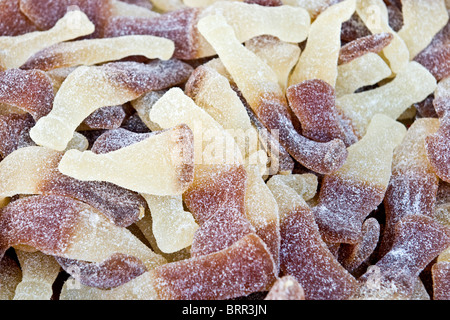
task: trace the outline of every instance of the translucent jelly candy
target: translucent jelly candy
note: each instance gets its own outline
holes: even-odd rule
[[[183,205],[183,201],[181,196],[163,196],[143,195],[147,202],[149,207],[152,219],[152,231],[159,249],[165,253],[173,253],[179,251],[192,245],[196,230],[198,229],[198,225],[190,212],[184,210]]]
[[[105,33],[107,37],[114,37],[130,35],[151,35],[169,39],[173,41],[175,45],[175,49],[173,57],[178,59],[189,60],[197,58],[198,42],[198,36],[196,30],[196,25],[200,11],[197,9],[187,8],[174,11],[168,12],[156,17],[149,18],[145,17],[125,17],[121,16],[109,18]]]
[[[312,24],[309,33],[305,48],[302,53],[298,62],[290,76],[289,82],[289,86],[297,84],[306,80],[315,79],[319,79],[324,81],[334,87],[337,75],[337,66],[341,44],[341,27],[342,23],[350,18],[355,11],[355,0],[346,0],[329,7],[317,17]]]
[[[444,261],[433,264],[432,269],[433,291],[433,300],[449,300],[450,296],[449,292],[450,292],[449,284],[450,276],[450,262]]]
[[[284,276],[278,279],[272,287],[266,296],[264,300],[305,300],[305,296],[304,291],[302,287],[294,277],[287,275],[289,276]]]
[[[297,44],[290,43],[279,40],[277,37],[264,35],[263,36],[255,37],[245,42],[245,47],[253,52],[271,67],[276,73],[278,78],[278,82],[283,92],[286,90],[290,73],[298,61],[301,51]]]
[[[339,58],[338,63],[341,64],[349,63],[349,62],[370,52],[374,53],[378,53],[384,49],[388,45],[389,45],[393,38],[392,34],[384,32],[363,37],[350,42],[341,47],[339,54]]]
[[[76,10],[67,12],[52,28],[46,31],[36,31],[17,36],[8,36],[0,37],[0,45],[2,48],[0,55],[0,68],[5,69],[17,68],[24,64],[32,55],[45,48],[60,42],[74,39],[78,37],[90,34],[94,31],[94,26],[85,14],[80,11]]]
[[[396,148],[393,155],[392,174],[390,182],[385,195],[384,203],[386,218],[386,223],[380,250],[385,253],[388,251],[394,240],[393,235],[395,226],[400,219],[407,215],[423,214],[422,215],[433,216],[434,205],[439,184],[439,180],[434,171],[428,159],[425,144],[426,137],[436,132],[439,126],[439,120],[432,118],[422,118],[417,120],[410,126],[404,139],[400,145]]]
[[[0,72],[0,103],[4,103],[21,109],[31,114],[36,121],[43,116],[47,115],[51,110],[53,105],[54,93],[52,83],[49,77],[44,72],[36,70],[31,70],[27,71],[18,69],[12,69]]]
[[[450,66],[447,62],[450,58],[450,48],[449,44],[450,40],[450,23],[447,23],[445,27],[440,30],[434,37],[430,44],[423,50],[419,54],[414,57],[414,60],[420,63],[430,71],[436,79],[438,81],[449,76],[450,74]]]
[[[382,202],[391,176],[391,167],[394,148],[401,142],[406,132],[404,125],[386,116],[377,114],[373,117],[366,134],[362,139],[348,148],[349,155],[346,162],[338,171],[324,177],[319,194],[318,205],[313,208],[317,223],[326,241],[332,243],[346,243],[355,244],[361,240],[361,230],[364,219]]]
[[[95,111],[86,118],[80,126],[82,126],[82,128],[79,127],[78,130],[101,129],[114,129],[119,128],[122,124],[126,116],[125,109],[121,106],[114,106],[110,107],[103,107]]]
[[[14,298],[15,290],[17,286],[20,282],[22,278],[22,273],[20,267],[14,259],[6,255],[0,261],[0,300],[11,300]]]
[[[0,154],[2,158],[6,157],[8,155],[19,148],[34,145],[34,144],[29,136],[29,130],[35,123],[31,115],[27,114],[10,114],[6,115],[0,115]]]
[[[2,180],[0,184],[0,194],[2,198],[25,194],[52,194],[69,196],[85,202],[96,208],[116,225],[124,227],[128,226],[143,216],[146,206],[145,200],[137,194],[131,191],[110,183],[98,181],[80,181],[64,175],[59,172],[58,167],[62,154],[42,147],[26,147],[12,153],[0,163],[0,176]]]
[[[246,171],[243,166],[220,165],[201,165],[196,167],[193,183],[183,195],[183,199],[187,207],[199,224],[199,228],[195,233],[191,249],[191,255],[196,256],[203,255],[218,251],[229,246],[244,236],[255,231],[245,215],[245,198],[247,175]]]
[[[251,154],[259,149],[259,142],[257,130],[252,126],[250,118],[245,107],[236,93],[232,88],[227,78],[223,76],[215,70],[207,66],[202,65],[196,68],[187,82],[185,88],[185,93],[199,106],[203,109],[221,125],[226,130],[233,136],[244,158],[246,158]]]
[[[112,130],[108,130],[101,134],[95,141],[92,145],[90,150],[94,153],[99,154],[105,154],[110,152],[115,151],[120,149],[142,141],[156,134],[161,133],[161,131],[156,132],[140,133],[136,133],[123,128],[119,128]]]
[[[56,261],[61,265],[64,270],[77,280],[81,284],[92,287],[103,289],[109,289],[118,287],[126,283],[143,274],[147,269],[140,260],[134,257],[119,253],[113,255],[109,258],[99,263],[92,263],[68,258],[56,257]]]
[[[349,62],[338,66],[338,74],[335,86],[336,96],[339,97],[349,94],[351,94],[361,88],[374,85],[387,78],[393,73],[390,68],[379,54],[369,52],[364,55]]]
[[[37,30],[36,26],[30,21],[26,17],[20,10],[19,6],[20,0],[2,0],[0,3],[0,36],[15,36],[35,31]]]
[[[361,137],[363,136],[370,121],[375,114],[383,114],[396,119],[407,109],[416,102],[422,101],[431,93],[436,89],[436,82],[433,76],[423,67],[419,64],[413,61],[408,63],[405,68],[400,71],[392,81],[374,89],[352,94],[345,95],[338,98],[336,102],[337,106],[346,118],[350,119],[353,127],[357,136]]]
[[[401,37],[393,30],[389,24],[389,16],[387,8],[383,0],[362,0],[357,2],[356,12],[370,31],[373,34],[385,32],[393,34],[393,38],[390,44],[384,48],[382,52],[389,63],[391,70],[395,75],[404,69],[410,60],[410,54],[407,46]]]
[[[313,20],[315,19],[323,12],[329,7],[339,2],[339,0],[318,0],[314,1],[306,0],[282,0],[283,4],[285,5],[302,7],[306,9],[310,15]]]
[[[194,136],[194,163],[210,165],[215,164],[238,164],[242,163],[243,159],[242,155],[232,135],[228,132],[212,117],[207,112],[201,108],[179,88],[172,88],[163,95],[152,107],[149,114],[151,121],[163,128],[169,128],[182,122],[191,128]]]
[[[398,31],[398,34],[406,44],[409,50],[410,57],[412,60],[415,56],[429,45],[435,35],[447,24],[449,17],[444,0],[433,1],[423,0],[414,0],[403,3],[402,4],[403,27]],[[420,27],[419,29],[417,22],[420,21]]]
[[[261,35],[270,35],[276,37],[282,41],[294,43],[299,43],[305,40],[308,35],[310,24],[310,18],[308,12],[304,9],[300,7],[284,6],[266,7],[255,4],[250,4],[239,2],[235,2],[219,1],[204,8],[200,15],[199,19],[211,15],[221,15],[233,29],[236,37],[241,43]],[[209,42],[200,37],[198,57],[210,56],[215,55],[215,48],[210,46]]]
[[[290,107],[298,118],[301,124],[302,134],[306,137],[315,141],[324,142],[328,142],[334,139],[339,139],[345,142],[348,146],[351,140],[355,140],[350,137],[347,139],[345,131],[336,107],[336,97],[334,88],[324,80],[317,79],[307,80],[289,87],[286,94]]]
[[[2,228],[2,234],[0,240],[0,248],[1,257],[10,246],[25,245],[34,248],[45,254],[92,262],[101,262],[117,252],[133,256],[141,260],[149,270],[166,262],[163,258],[155,253],[138,239],[127,229],[116,226],[110,222],[91,206],[72,198],[54,195],[39,195],[26,197],[12,202],[1,209],[0,224]]]
[[[439,117],[439,128],[436,133],[433,134],[426,138],[426,144],[427,154],[433,168],[437,175],[443,180],[450,183],[449,141],[450,141],[449,129],[450,111],[450,77],[440,81],[434,95],[435,97],[433,104]]]
[[[105,290],[84,286],[72,291],[67,282],[62,289],[61,300],[95,299],[100,300],[200,300],[221,300],[234,298],[269,289],[276,280],[276,271],[271,257],[266,247],[258,236],[250,234],[224,250],[204,256],[192,258],[167,264],[145,273],[139,277],[117,288]]]
[[[245,191],[245,216],[254,228],[256,233],[266,244],[274,259],[277,268],[279,268],[279,257],[280,239],[279,218],[278,205],[271,192],[267,186],[259,171],[257,166],[251,165],[246,166],[247,178],[247,183]]]
[[[99,108],[107,106],[121,105],[140,96],[146,92],[153,90],[160,90],[183,82],[188,78],[192,68],[186,64],[176,60],[162,61],[156,60],[147,64],[132,62],[114,62],[105,64],[101,66],[82,66],[71,72],[61,86],[55,97],[52,110],[48,115],[40,119],[30,131],[31,138],[38,144],[60,151],[64,150],[68,141],[72,138],[73,133],[86,117]]]
[[[175,11],[186,7],[183,0],[152,0],[152,3],[155,8],[160,11],[163,12]]]
[[[201,19],[198,24],[198,28],[205,38],[211,43],[251,108],[260,120],[273,134],[276,130],[281,143],[290,154],[304,166],[314,171],[321,173],[331,172],[337,170],[345,160],[346,156],[345,146],[341,140],[334,140],[327,143],[317,143],[302,136],[297,132],[292,123],[288,106],[280,87],[275,73],[261,60],[257,56],[240,44],[234,34],[233,28],[227,24],[224,18],[218,15],[213,15]]]
[[[361,277],[360,280],[363,284],[357,296],[364,299],[372,298],[379,299],[404,299],[411,296],[420,272],[450,244],[450,233],[448,228],[442,226],[431,218],[420,214],[406,216],[396,225],[395,240],[391,250],[385,255]],[[377,271],[374,273],[370,269]]]
[[[67,11],[74,7],[85,13],[89,19],[95,25],[95,30],[90,37],[100,38],[104,36],[104,29],[106,22],[109,18],[112,7],[110,0],[103,1],[101,0],[59,0],[55,2],[51,0],[20,0],[20,10],[41,30],[46,30],[52,28],[57,22]],[[74,28],[78,27],[76,24]]]
[[[145,194],[164,195],[180,195],[188,188],[192,181],[194,168],[194,151],[192,131],[185,125],[179,125],[134,144],[105,154],[96,154],[91,151],[85,151],[69,150],[64,154],[58,167],[61,173],[83,181],[104,181],[113,183],[133,191]]]
[[[280,274],[293,276],[303,288],[307,300],[324,300],[328,299],[335,300],[346,299],[352,294],[356,287],[356,280],[338,262],[323,241],[311,210],[301,196],[293,189],[289,187],[280,180],[272,178],[267,183],[279,206],[281,242],[280,253]]]
[[[111,16],[123,16],[142,17],[146,17],[150,18],[157,17],[161,14],[150,9],[148,4],[152,4],[148,1],[144,0],[139,3],[133,3],[132,1],[126,2],[124,1],[112,0]]]
[[[16,250],[16,252],[22,272],[22,281],[17,285],[15,293],[14,300],[50,300],[53,295],[53,289],[52,287],[61,269],[59,265],[53,256],[46,255],[38,251],[36,252],[27,252],[19,250]]]
[[[292,173],[295,163],[291,156],[281,144],[277,136],[272,134],[263,124],[249,107],[246,107],[249,116],[253,126],[255,127],[258,132],[259,141],[260,141],[269,158],[270,166],[268,170],[268,174],[287,173]]]
[[[133,56],[143,56],[149,59],[158,59],[167,60],[172,57],[174,50],[174,44],[171,40],[147,35],[131,35],[122,37],[99,39],[91,39],[59,43],[38,52],[31,57],[22,67],[22,69],[38,69],[46,71],[58,68],[85,65],[92,65],[110,61],[119,60],[126,57]]]
[[[368,266],[364,265],[367,263],[370,256],[376,249],[380,236],[380,230],[381,228],[379,222],[374,218],[369,218],[362,224],[362,241],[354,245],[348,244],[341,244],[338,254],[338,261],[352,274],[356,276],[361,272],[360,270]]]

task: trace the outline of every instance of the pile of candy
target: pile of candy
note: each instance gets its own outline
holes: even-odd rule
[[[291,300],[450,299],[450,0],[255,0],[249,1],[177,0],[0,0],[0,299],[224,300],[229,299]]]

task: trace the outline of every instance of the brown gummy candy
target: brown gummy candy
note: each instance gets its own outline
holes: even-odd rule
[[[49,77],[44,72],[36,70],[30,70],[10,69],[0,73],[0,102],[22,109],[32,115],[35,120],[37,120],[43,116],[47,115],[52,109],[54,94],[52,83]]]
[[[0,115],[0,154],[3,158],[19,148],[34,145],[34,144],[29,135],[29,131],[32,126],[34,126],[35,122],[30,114],[8,114],[6,115]]]
[[[119,128],[122,124],[126,116],[126,114],[122,106],[112,106],[110,107],[104,107],[96,110],[83,121],[83,125],[87,126],[90,129],[114,129]]]
[[[394,153],[392,168],[392,175],[384,199],[384,205],[386,217],[386,223],[380,248],[381,254],[386,253],[389,249],[393,242],[393,238],[394,228],[398,221],[407,215],[421,214],[432,218],[434,210],[439,181],[428,159],[425,144],[425,140],[427,136],[434,133],[438,128],[439,124],[437,119],[422,118],[416,120],[410,127],[403,142],[397,147]]]
[[[20,0],[0,0],[0,36],[15,36],[24,34],[30,32],[36,31],[37,29],[35,25],[21,12],[19,6]]]
[[[106,260],[100,263],[92,263],[68,258],[56,257],[56,259],[63,269],[82,284],[88,286],[103,289],[109,289],[118,287],[136,278],[148,270],[143,263],[135,257],[119,253],[112,256]]]
[[[384,298],[405,298],[410,297],[413,292],[416,282],[421,271],[435,258],[450,245],[450,230],[432,219],[423,215],[418,214],[404,217],[396,226],[395,237],[395,241],[390,251],[374,265],[378,273],[378,278],[373,278],[370,272],[366,272],[360,279],[369,289],[366,294],[371,292],[370,290],[377,289],[374,293]]]
[[[100,38],[104,36],[105,25],[110,17],[112,9],[112,1],[108,0],[60,0],[56,1],[50,0],[20,0],[20,10],[41,30],[47,30],[53,27],[56,23],[72,6],[76,6],[87,15],[90,21],[94,23],[96,31],[87,37],[94,38]]]
[[[359,16],[355,12],[348,21],[342,22],[341,31],[341,40],[345,43],[350,42],[362,37],[369,36],[371,33]]]
[[[280,0],[246,0],[243,2],[250,4],[256,4],[264,6],[279,6],[283,5],[283,2]]]
[[[436,90],[433,104],[439,118],[439,129],[433,134],[426,138],[426,146],[428,158],[435,172],[439,177],[441,179],[447,182],[450,182],[450,90],[448,89],[450,84],[450,78],[447,78],[440,81]]]
[[[276,279],[276,269],[272,257],[263,241],[254,234],[249,234],[224,250],[204,256],[196,257],[163,265],[153,270],[155,281],[155,285],[161,300],[219,300],[235,298],[259,291],[264,291],[271,287]]]
[[[208,254],[228,247],[247,234],[254,232],[254,228],[247,219],[245,215],[245,192],[246,188],[247,174],[243,166],[222,166],[216,165],[207,166],[201,165],[196,167],[193,183],[183,196],[186,206],[199,224],[199,228],[195,233],[191,249],[191,255],[195,256]]]
[[[184,60],[191,60],[197,58],[198,42],[198,33],[196,29],[199,14],[201,10],[196,8],[187,8],[165,13],[156,18],[135,17],[113,17],[109,19],[105,33],[105,37],[115,37],[127,35],[150,35],[167,38],[175,42],[175,51],[173,57]]]
[[[118,129],[108,130],[103,133],[96,139],[91,148],[92,152],[99,154],[111,152],[138,142],[142,141],[146,139],[150,136],[159,132],[140,133],[136,133],[128,130],[124,128],[116,128]]]
[[[1,209],[0,224],[2,231],[0,241],[0,257],[3,257],[4,253],[9,247],[21,244],[30,246],[37,249],[43,253],[56,255],[63,254],[65,249],[69,246],[71,239],[80,218],[80,213],[86,205],[72,198],[59,196],[31,196],[13,202]]]
[[[384,33],[373,34],[360,38],[354,40],[348,43],[341,47],[339,54],[339,58],[338,63],[341,64],[347,63],[369,52],[378,53],[382,51],[387,45],[389,45],[393,38],[393,34],[384,32]]]
[[[303,82],[289,87],[286,94],[291,108],[300,121],[302,131],[302,135],[315,141],[322,142],[328,142],[334,139],[342,139],[348,146],[355,138],[347,138],[336,105],[336,96],[334,88],[323,80],[317,79],[303,81]]]
[[[357,277],[360,270],[366,267],[371,254],[374,252],[378,244],[380,233],[380,223],[374,218],[369,218],[363,223],[362,230],[362,241],[355,245],[345,244],[341,244],[338,250],[338,260],[349,272]]]

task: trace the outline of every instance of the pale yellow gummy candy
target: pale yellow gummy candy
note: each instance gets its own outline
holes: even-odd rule
[[[97,39],[90,39],[75,41],[61,43],[54,47],[49,49],[51,53],[61,58],[62,61],[58,64],[57,68],[64,67],[70,67],[82,65],[93,65],[105,62],[118,60],[130,56],[144,56],[150,59],[156,59],[167,60],[171,58],[175,49],[173,41],[168,39],[149,35],[129,35],[120,37]]]
[[[167,262],[161,255],[157,254],[142,242],[126,228],[120,227],[115,225],[95,209],[86,205],[86,208],[80,214],[80,220],[74,231],[71,242],[60,256],[67,258],[92,262],[101,262],[112,256],[113,254],[120,253],[136,257],[150,270]]]
[[[172,253],[188,247],[192,244],[194,234],[198,227],[191,213],[184,210],[181,196],[155,196],[146,194],[142,194],[148,204],[152,219],[152,229],[158,248],[165,253]]]
[[[203,109],[226,130],[234,137],[236,143],[239,147],[244,158],[247,158],[259,149],[259,144],[258,133],[252,125],[248,114],[242,102],[235,91],[231,87],[228,79],[217,71],[207,66],[202,66],[201,73],[198,79],[194,80],[196,84],[194,97],[191,97],[197,105]]]
[[[69,278],[64,284],[60,296],[60,300],[156,300],[160,298],[155,287],[153,274],[150,272],[146,272],[140,276],[118,287],[107,290],[104,290],[76,283],[73,278]]]
[[[309,13],[312,19],[314,19],[321,13],[330,6],[336,3],[336,0],[281,0],[282,3],[286,5],[290,5],[292,6],[305,8]]]
[[[390,44],[383,49],[382,53],[388,61],[391,69],[394,74],[401,72],[407,65],[410,60],[410,56],[408,48],[402,38],[390,27],[389,23],[388,10],[383,0],[358,0],[356,10],[358,15],[363,21],[372,34],[387,32],[392,34],[393,38]]]
[[[261,36],[250,39],[245,42],[245,47],[253,52],[271,67],[277,75],[279,84],[282,90],[286,90],[290,73],[297,63],[301,52],[300,47],[296,44],[286,42],[282,41],[275,37]]]
[[[354,14],[356,7],[356,0],[345,0],[328,8],[318,16],[311,26],[305,48],[302,53],[299,60],[292,73],[289,80],[289,85],[294,85],[310,79],[319,79],[324,81],[334,87],[338,73],[337,66],[341,44],[341,25]]]
[[[412,59],[420,52],[428,46],[435,35],[437,33],[447,24],[449,17],[444,0],[410,0],[402,2],[403,24],[402,29],[398,31],[398,34],[406,44],[409,50],[410,55],[410,59]]]
[[[246,217],[255,229],[257,234],[265,241],[279,241],[279,219],[278,206],[272,194],[268,188],[259,171],[257,166],[251,165],[246,166],[247,178],[247,185],[245,193],[245,209]]]
[[[154,104],[150,112],[150,120],[156,123],[163,128],[169,128],[178,124],[183,123],[190,127],[194,136],[194,164],[234,164],[243,162],[243,157],[232,136],[216,121],[204,110],[201,108],[179,88],[172,88]]]
[[[384,60],[377,54],[373,53],[368,53],[349,62],[338,66],[338,73],[335,86],[336,96],[339,97],[348,94],[352,94],[358,89],[366,86],[373,85],[387,78],[392,74],[391,70]]]
[[[429,71],[416,62],[413,61],[408,63],[404,69],[390,82],[374,89],[358,93],[350,94],[339,97],[336,102],[337,107],[342,111],[345,116],[350,119],[357,135],[361,137],[363,136],[370,121],[375,114],[383,114],[393,119],[397,119],[401,114],[413,104],[422,101],[436,89],[436,81]]]
[[[257,36],[264,35],[269,35],[274,36],[283,41],[295,43],[299,43],[305,40],[308,35],[310,24],[310,18],[308,13],[304,8],[288,6],[269,7],[239,2],[234,2],[220,1],[212,4],[203,9],[200,18],[212,15],[221,15],[233,29],[238,40],[242,43]],[[200,38],[199,57],[215,55],[215,51],[211,46]]]
[[[179,126],[149,137],[142,141],[105,154],[96,154],[90,151],[68,150],[61,159],[58,167],[61,173],[82,181],[107,181],[128,189],[145,194],[164,195],[178,195],[183,193],[192,181],[193,173],[193,149],[192,134],[186,126]]]
[[[35,143],[50,148],[60,151],[64,150],[71,139],[78,126],[93,112],[102,107],[108,106],[121,105],[129,101],[137,98],[136,94],[131,90],[127,90],[123,88],[118,89],[116,85],[107,80],[104,71],[101,67],[91,66],[80,66],[69,74],[61,86],[54,99],[52,111],[47,115],[39,119],[36,124],[30,131],[30,136]]]
[[[261,95],[267,93],[273,93],[278,96],[284,95],[278,83],[278,78],[275,72],[261,59],[242,45],[236,36],[233,29],[221,15],[211,15],[200,20],[198,24],[198,28],[200,32],[210,43],[218,54],[222,62],[241,91],[246,100],[253,110],[258,108]]]
[[[391,174],[391,168],[393,157],[393,151],[402,141],[406,133],[406,129],[404,125],[397,121],[387,116],[380,114],[375,114],[372,119],[366,133],[363,138],[356,143],[348,147],[348,156],[346,161],[342,167],[332,175],[344,180],[364,182],[371,186],[375,186],[384,190],[387,188]]]
[[[95,29],[94,25],[83,12],[76,10],[74,11],[68,11],[66,15],[57,22],[54,27],[46,31],[37,31],[18,36],[12,37],[8,36],[0,37],[0,68],[6,69],[17,68],[23,65],[32,55],[41,50],[54,44],[73,39],[93,33]]]
[[[425,141],[426,137],[435,133],[439,128],[439,119],[435,118],[420,118],[415,120],[409,128],[405,137],[400,145],[395,150],[393,160],[393,171],[403,172],[417,169],[421,172],[425,171],[433,175],[434,171],[428,158],[425,145]]]
[[[17,286],[20,282],[22,278],[22,273],[20,268],[18,264],[13,259],[8,257],[4,257],[1,263],[2,268],[0,268],[0,301],[5,300],[12,300],[15,294],[15,290]]]
[[[18,149],[11,153],[0,162],[0,201],[4,206],[6,203],[6,198],[19,194],[40,194],[39,185],[46,176],[50,175],[61,154],[53,150],[44,147],[34,146],[31,146]]]
[[[22,280],[18,285],[15,292],[14,300],[50,300],[53,294],[53,290],[52,287],[61,269],[59,264],[53,256],[42,254],[44,253],[38,251],[34,252],[27,252],[20,250],[15,250],[22,270]]]
[[[312,174],[291,174],[287,175],[275,175],[270,178],[274,181],[279,181],[279,183],[282,183],[296,191],[305,201],[311,200],[315,196],[317,192],[318,184],[318,179],[316,175]]]
[[[186,6],[183,2],[183,0],[151,0],[151,2],[155,8],[155,11],[163,13],[166,12],[173,11],[185,8]]]

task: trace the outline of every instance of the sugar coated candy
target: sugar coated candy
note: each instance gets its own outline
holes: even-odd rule
[[[271,131],[276,131],[281,143],[292,156],[303,165],[314,171],[321,173],[336,171],[344,162],[347,154],[344,143],[339,138],[326,143],[318,143],[308,139],[298,133],[292,123],[287,103],[278,82],[276,75],[270,67],[250,51],[240,44],[235,35],[233,29],[221,15],[211,15],[200,20],[198,26],[200,31],[216,50],[223,63],[232,76],[252,110],[266,127]],[[225,37],[218,37],[218,34],[228,35]],[[249,78],[247,74],[255,75]]]
[[[293,276],[303,288],[306,300],[338,300],[350,298],[356,288],[356,279],[341,265],[330,251],[323,240],[314,218],[314,214],[301,196],[293,189],[289,187],[281,180],[275,176],[266,183],[274,195],[279,207],[281,240],[280,251],[280,274]],[[312,255],[318,259],[311,259]]]
[[[14,300],[50,300],[53,295],[53,291],[52,287],[61,269],[55,258],[50,255],[46,255],[38,251],[34,252],[28,252],[20,250],[15,250],[16,254],[18,258],[22,272],[22,280],[17,286],[15,292]]]
[[[426,144],[427,154],[433,168],[439,178],[447,182],[450,182],[450,167],[449,158],[450,152],[449,148],[450,144],[449,128],[450,112],[450,77],[440,81],[434,95],[434,99],[433,104],[439,118],[439,128],[437,131],[426,138]]]
[[[450,99],[450,0],[0,0],[0,300],[225,300],[230,301],[319,300],[450,300]]]
[[[400,144],[406,132],[404,125],[386,116],[377,114],[372,119],[367,132],[361,140],[349,147],[349,155],[344,165],[335,173],[325,176],[322,182],[317,206],[313,208],[317,223],[327,242],[336,243],[346,243],[355,244],[361,240],[361,229],[364,220],[383,200],[391,175],[391,167],[394,148]]]
[[[36,31],[17,36],[6,36],[0,37],[0,44],[2,48],[0,55],[0,69],[6,69],[17,68],[21,66],[34,54],[47,47],[57,43],[78,38],[78,37],[90,34],[94,31],[95,27],[84,13],[78,10],[74,10],[66,13],[51,29],[44,31]]]
[[[137,238],[129,230],[114,225],[104,217],[94,208],[73,198],[56,195],[38,195],[23,198],[12,202],[2,209],[0,223],[2,230],[0,241],[0,253],[2,257],[8,248],[25,245],[40,251],[45,254],[93,262],[101,262],[116,253],[120,253],[133,256],[141,260],[147,268],[151,269],[158,265],[165,263],[165,259],[154,252]]]

